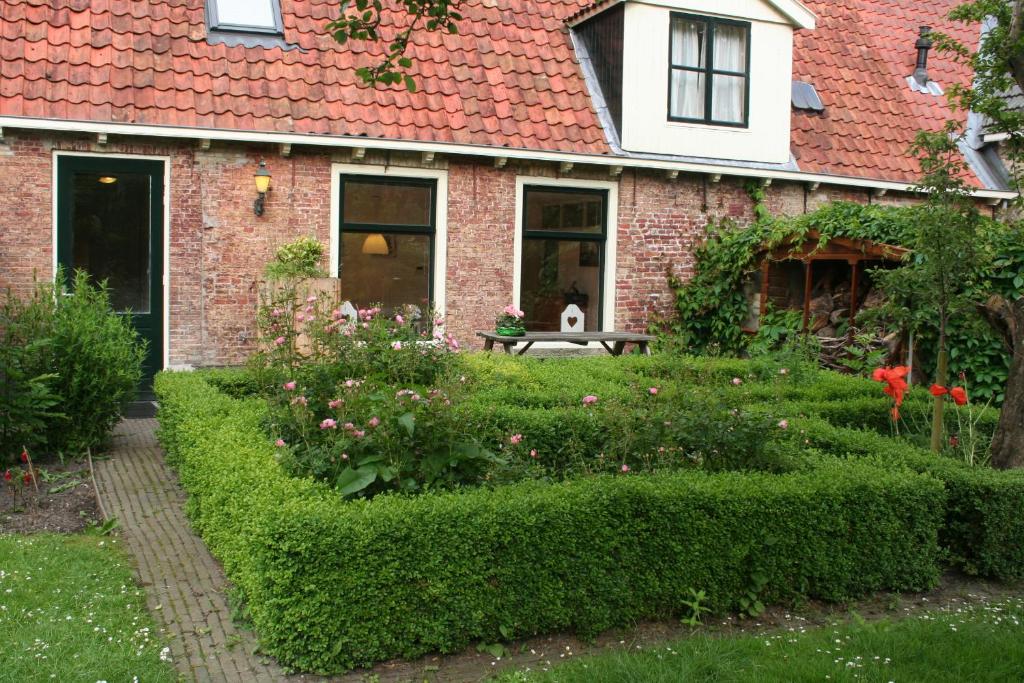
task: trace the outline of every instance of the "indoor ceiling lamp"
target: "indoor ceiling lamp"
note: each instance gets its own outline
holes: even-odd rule
[[[387,242],[383,235],[379,233],[368,234],[363,243],[361,250],[363,254],[372,255],[389,255],[389,248]]]
[[[258,195],[254,203],[254,212],[256,216],[262,216],[264,212],[264,205],[266,193],[269,191],[272,177],[266,166],[265,161],[261,159],[259,166],[254,176],[254,180]]]
[[[117,182],[117,178],[112,176],[100,176],[97,181],[103,184],[112,184]]]

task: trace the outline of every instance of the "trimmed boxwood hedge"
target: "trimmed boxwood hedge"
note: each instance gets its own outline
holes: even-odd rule
[[[905,467],[934,477],[944,483],[948,496],[946,518],[940,533],[940,540],[950,562],[968,573],[1006,580],[1024,579],[1024,470],[998,471],[982,467],[971,468],[959,462],[905,444],[894,452],[892,440],[873,432],[835,426],[817,416],[792,420],[791,427],[793,436],[824,452],[837,456],[849,456],[868,459],[879,467],[890,468]]]
[[[275,449],[262,429],[263,409],[257,400],[231,398],[199,373],[159,374],[155,387],[160,401],[161,439],[189,494],[188,512],[194,524],[244,598],[265,650],[291,668],[330,673],[391,658],[458,649],[475,640],[502,640],[502,629],[516,637],[570,628],[588,636],[609,627],[678,613],[691,588],[705,590],[716,609],[732,609],[763,576],[762,600],[773,601],[799,596],[838,600],[878,590],[920,590],[936,583],[939,573],[939,531],[950,511],[942,482],[905,467],[823,459],[814,471],[782,475],[688,472],[645,476],[593,477],[556,484],[526,482],[506,487],[346,502],[322,485],[286,476],[275,461]]]

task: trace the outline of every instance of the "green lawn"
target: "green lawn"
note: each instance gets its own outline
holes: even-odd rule
[[[115,539],[95,535],[65,536],[49,535],[0,536],[0,681],[98,681],[147,683],[179,680],[171,664],[161,658],[170,658],[145,606],[145,594],[134,584],[131,570]]]
[[[1024,599],[1016,598],[922,613],[899,621],[859,622],[825,628],[803,628],[799,626],[758,636],[721,636],[696,635],[668,646],[610,652],[557,665],[546,671],[535,668],[499,675],[500,682],[619,683],[698,681],[774,682],[807,681],[909,682],[1024,681]]]

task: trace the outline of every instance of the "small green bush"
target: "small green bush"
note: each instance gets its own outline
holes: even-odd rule
[[[56,292],[52,284],[39,284],[29,300],[17,302],[9,291],[0,323],[4,336],[4,349],[0,378],[7,387],[3,392],[12,402],[7,410],[11,424],[5,431],[5,441],[32,439],[37,447],[64,453],[78,454],[102,444],[119,418],[124,405],[135,397],[141,375],[146,343],[134,331],[128,316],[115,313],[111,308],[105,283],[93,284],[83,270],[71,277],[68,293]],[[33,394],[38,412],[18,408],[21,418],[14,417],[14,398],[22,399]],[[20,450],[21,443],[3,443],[3,451]],[[62,268],[57,274],[57,282],[65,282]],[[22,352],[6,347],[10,344],[22,345]]]

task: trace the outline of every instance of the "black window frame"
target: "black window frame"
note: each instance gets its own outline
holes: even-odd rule
[[[519,267],[521,273],[526,252],[525,245],[526,240],[589,241],[598,243],[599,254],[598,293],[598,314],[597,331],[604,331],[604,306],[606,294],[606,260],[608,232],[609,190],[600,188],[557,186],[538,184],[524,184],[523,189],[521,226],[521,237],[523,244],[521,251]],[[528,212],[527,208],[530,192],[539,192],[569,194],[589,194],[601,197],[602,202],[601,217],[601,231],[597,233],[576,231],[532,230],[527,229]],[[520,278],[519,300],[522,308],[522,278]]]
[[[752,39],[751,22],[677,12],[671,12],[668,26],[669,40],[668,60],[667,109],[669,121],[742,128],[749,128]],[[704,67],[692,67],[673,64],[673,35],[672,26],[676,19],[703,23],[706,27],[706,58]],[[672,77],[675,71],[686,71],[703,74],[705,78],[704,107],[704,116],[700,118],[674,116],[672,112]],[[744,77],[744,109],[742,122],[719,121],[712,118],[714,75],[739,76]],[[746,32],[746,64],[743,72],[714,69],[714,44],[716,27],[721,25],[744,28]]]
[[[283,24],[280,0],[269,0],[271,4],[275,26],[272,28],[264,26],[224,23],[220,21],[218,13],[218,0],[205,0],[205,5],[207,25],[210,31],[268,35],[283,35]]]
[[[395,177],[355,174],[341,174],[339,185],[338,246],[337,270],[339,281],[343,273],[342,269],[344,256],[343,237],[345,232],[361,234],[382,234],[397,233],[429,236],[428,277],[428,309],[434,309],[436,240],[437,229],[437,180],[432,178]],[[426,187],[430,190],[429,224],[393,224],[347,223],[345,219],[345,190],[347,182],[369,184]],[[368,306],[374,302],[362,302]]]

